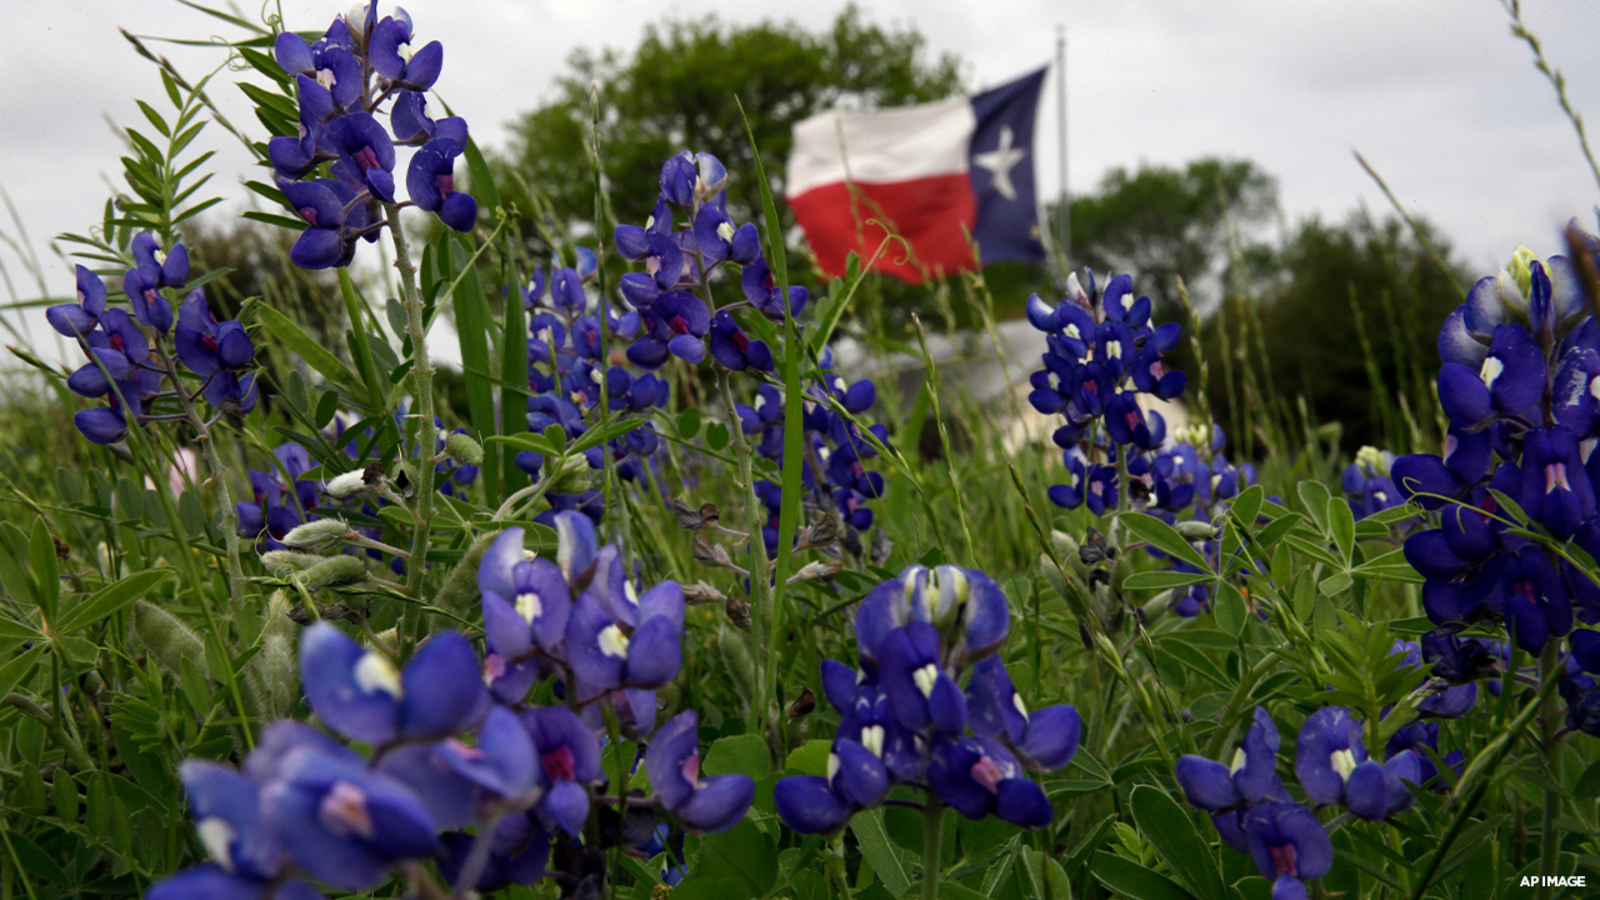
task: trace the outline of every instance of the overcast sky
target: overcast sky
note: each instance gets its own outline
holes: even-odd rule
[[[1534,69],[1528,47],[1509,36],[1506,12],[1495,0],[1241,0],[1106,2],[1099,0],[987,0],[959,3],[918,0],[866,0],[861,4],[871,21],[915,25],[932,50],[958,53],[974,90],[1002,83],[1053,58],[1057,23],[1068,26],[1069,183],[1074,192],[1092,191],[1108,168],[1149,162],[1177,166],[1204,154],[1249,158],[1277,178],[1289,222],[1314,214],[1338,220],[1363,202],[1382,213],[1388,204],[1350,155],[1357,148],[1382,173],[1406,207],[1438,224],[1467,262],[1487,273],[1524,242],[1544,255],[1558,251],[1558,227],[1574,214],[1592,229],[1599,192],[1548,82]],[[131,98],[158,100],[157,72],[117,32],[192,38],[236,34],[231,27],[175,2],[98,0],[11,3],[0,41],[1,179],[45,264],[47,285],[54,295],[71,291],[70,265],[50,257],[49,238],[98,222],[110,181],[119,181],[120,143],[105,121],[144,125]],[[446,67],[436,89],[488,147],[504,144],[507,122],[545,97],[576,46],[632,48],[648,20],[717,14],[730,23],[789,18],[814,31],[829,25],[842,3],[746,0],[738,5],[695,0],[410,0],[419,40],[442,40]],[[1600,120],[1600,8],[1587,0],[1526,0],[1523,17],[1565,74],[1574,106]],[[1040,189],[1058,188],[1054,74],[1041,106],[1038,157]],[[218,129],[204,146],[218,150],[216,189],[242,201],[245,151]],[[283,0],[281,7],[292,29],[320,29],[348,4]],[[223,59],[214,49],[165,48],[183,70],[198,77]],[[214,92],[236,122],[264,137],[241,93],[224,86]],[[14,282],[23,278],[10,247],[0,247],[0,258]],[[242,16],[259,16],[259,6],[246,2]],[[14,224],[0,220],[0,232],[16,237]],[[24,298],[38,292],[19,283]]]

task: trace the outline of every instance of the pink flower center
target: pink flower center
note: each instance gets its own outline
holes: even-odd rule
[[[700,760],[698,754],[693,754],[686,758],[681,768],[681,774],[686,781],[693,785],[699,785],[698,772]]]
[[[675,334],[681,335],[689,333],[688,323],[684,317],[680,316],[674,316],[666,322]]]
[[[1570,492],[1571,489],[1567,476],[1565,464],[1561,462],[1554,462],[1546,465],[1544,469],[1547,494],[1559,488]]]
[[[298,210],[303,219],[314,227],[318,227],[318,218],[317,213],[314,207],[303,207]]]
[[[1298,877],[1296,866],[1296,850],[1291,844],[1281,846],[1269,846],[1269,851],[1276,867],[1276,874],[1281,875],[1287,874],[1293,877]]]
[[[375,153],[370,146],[364,146],[353,155],[355,159],[364,170],[370,169],[381,168]]]
[[[731,334],[731,339],[738,350],[744,352],[750,344],[749,338],[741,331],[736,330]]]
[[[973,764],[970,770],[971,777],[992,793],[996,793],[998,783],[1004,778],[1004,774],[996,764],[987,756],[982,756],[977,762]]]
[[[541,754],[541,761],[547,776],[553,781],[560,780],[572,780],[575,773],[575,761],[573,753],[567,745],[563,744],[553,751]]]
[[[442,197],[448,197],[453,191],[453,174],[441,174],[436,176],[436,185]]]

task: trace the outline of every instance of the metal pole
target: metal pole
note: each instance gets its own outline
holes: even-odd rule
[[[1058,23],[1056,68],[1058,88],[1058,140],[1060,179],[1059,200],[1059,246],[1061,250],[1063,264],[1068,272],[1072,271],[1070,208],[1068,181],[1066,68],[1066,26]]]

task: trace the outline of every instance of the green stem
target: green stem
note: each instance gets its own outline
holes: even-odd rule
[[[46,710],[31,699],[15,693],[9,693],[3,697],[3,702],[12,706],[41,722],[49,735],[63,750],[80,772],[89,773],[96,771],[95,765],[82,748],[81,744],[68,735],[53,713],[59,713],[59,704],[52,704],[52,710]]]
[[[221,457],[206,423],[193,402],[177,372],[175,360],[168,354],[159,337],[154,345],[160,362],[166,370],[172,386],[187,420],[196,433],[195,441],[201,446],[215,484],[222,515],[221,528],[223,532],[230,599],[233,604],[239,603],[243,595],[244,578],[241,565],[238,522],[238,514],[232,502],[228,482],[228,470]],[[168,488],[163,484],[156,489],[164,493]],[[169,464],[176,464],[174,458]]]
[[[434,422],[435,412],[432,382],[433,373],[427,350],[425,313],[416,282],[416,270],[410,259],[409,246],[404,236],[397,205],[386,204],[386,213],[395,253],[395,266],[398,271],[403,304],[407,314],[407,333],[411,340],[414,363],[412,371],[416,418],[420,420],[415,432],[415,440],[424,463],[433,451],[436,439]],[[415,513],[419,523],[414,532],[410,559],[407,569],[407,593],[420,603],[422,599],[430,526],[433,515],[435,474],[433,465],[419,464],[414,471],[417,485]],[[413,631],[420,606],[413,604],[403,609],[399,631],[400,651],[406,657],[414,643]]]
[[[1555,875],[1559,864],[1560,834],[1555,824],[1561,812],[1562,796],[1559,790],[1553,788],[1545,790],[1541,826],[1541,839],[1539,872],[1541,879],[1537,896],[1538,900],[1548,900],[1554,892],[1551,876]],[[1561,785],[1563,778],[1562,746],[1558,734],[1562,725],[1561,703],[1556,695],[1543,699],[1540,715],[1540,723],[1544,748],[1550,776],[1555,785]],[[1541,657],[1541,674],[1546,678],[1563,666],[1559,640],[1552,640],[1547,642]]]
[[[938,797],[930,793],[924,809],[924,846],[922,876],[922,900],[937,900],[941,868],[942,832],[942,817],[944,805]]]
[[[936,366],[927,346],[924,332],[919,318],[913,313],[911,317],[915,327],[927,370],[927,385],[930,402],[940,439],[953,500],[964,536],[969,564],[979,565],[974,542],[968,522],[964,500],[955,469],[955,457],[952,452],[948,432],[942,414],[937,390],[938,380]]]
[[[745,495],[746,517],[751,559],[749,582],[749,593],[754,613],[751,632],[754,656],[759,659],[763,649],[762,638],[767,635],[767,623],[772,621],[771,593],[768,583],[768,562],[761,532],[761,504],[755,489],[750,447],[744,437],[734,398],[726,372],[718,371],[717,380],[724,403]],[[757,665],[753,707],[753,732],[768,740],[766,723],[775,688],[767,676],[767,665]],[[768,643],[767,652],[774,650]]]

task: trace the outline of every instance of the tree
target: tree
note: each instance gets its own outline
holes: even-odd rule
[[[839,14],[829,32],[812,34],[792,22],[730,26],[713,15],[697,20],[672,20],[645,26],[643,40],[634,54],[578,49],[568,58],[572,73],[558,80],[556,98],[521,117],[508,156],[497,161],[496,183],[527,215],[533,208],[526,190],[537,191],[549,204],[556,228],[581,232],[594,220],[593,170],[587,148],[592,120],[591,85],[598,83],[602,163],[607,188],[621,221],[642,221],[653,205],[660,165],[671,154],[687,149],[715,153],[735,176],[730,185],[730,210],[742,221],[760,207],[749,140],[736,98],[744,108],[774,188],[781,195],[781,173],[791,145],[791,128],[795,122],[836,104],[867,108],[930,101],[962,90],[958,58],[946,52],[930,63],[923,60],[924,39],[916,30],[868,24],[853,4]]]
[[[1419,219],[1419,227],[1440,255],[1437,261],[1402,222],[1392,217],[1377,222],[1364,210],[1353,214],[1342,224],[1329,224],[1316,217],[1306,220],[1275,256],[1280,277],[1262,291],[1256,318],[1231,297],[1224,315],[1213,317],[1207,327],[1207,358],[1212,360],[1209,394],[1219,422],[1247,422],[1282,411],[1296,393],[1304,396],[1314,422],[1340,422],[1347,451],[1367,443],[1400,453],[1433,450],[1437,399],[1433,383],[1438,371],[1437,334],[1444,319],[1463,299],[1462,286],[1472,282],[1438,232]],[[1252,365],[1261,372],[1255,323],[1270,357],[1258,404],[1242,416],[1229,413],[1228,389],[1216,360],[1239,347],[1242,325],[1252,331],[1245,341]],[[1413,423],[1424,444],[1414,447]],[[1242,390],[1243,376],[1236,371],[1236,391]]]
[[[1097,193],[1071,201],[1073,266],[1089,266],[1099,272],[1130,272],[1140,293],[1151,296],[1161,321],[1181,321],[1183,316],[1175,282],[1182,277],[1196,302],[1195,291],[1219,275],[1229,262],[1230,231],[1241,238],[1237,248],[1249,256],[1252,232],[1278,217],[1276,180],[1249,161],[1209,157],[1190,162],[1183,170],[1145,164],[1132,174],[1120,167],[1110,170],[1102,179]]]

